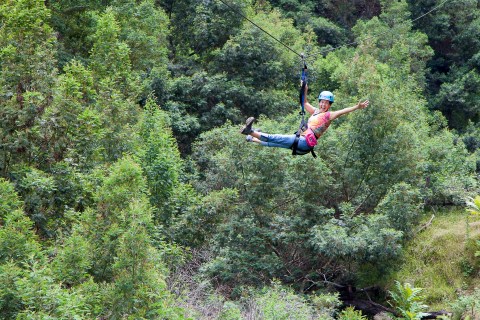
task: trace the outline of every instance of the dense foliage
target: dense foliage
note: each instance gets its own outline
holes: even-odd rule
[[[159,319],[210,318],[229,319],[365,319],[363,314],[350,308],[339,311],[342,297],[330,292],[336,285],[376,285],[376,275],[389,273],[402,253],[403,246],[415,236],[426,209],[465,204],[466,197],[478,195],[477,175],[480,162],[480,9],[478,1],[403,1],[278,0],[254,2],[243,0],[224,1],[171,0],[0,0],[0,314],[7,319]],[[370,106],[335,121],[316,147],[319,157],[292,157],[289,150],[265,148],[247,143],[237,130],[247,116],[256,116],[255,127],[270,133],[292,133],[298,127],[298,77],[302,62],[295,52],[306,52],[311,79],[309,99],[314,102],[318,91],[326,89],[335,92],[335,110],[354,105],[361,99],[370,99]],[[415,293],[421,290],[399,282],[390,296],[398,308],[397,317],[420,316],[424,308]],[[458,317],[469,309],[474,317],[477,291],[473,287],[452,306]],[[480,269],[475,262],[469,262],[471,277]]]

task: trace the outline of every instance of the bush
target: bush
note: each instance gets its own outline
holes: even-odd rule
[[[273,287],[264,288],[261,292],[254,295],[253,300],[248,302],[249,315],[245,318],[263,319],[268,320],[278,320],[282,319],[289,320],[303,320],[320,319],[324,320],[333,319],[332,317],[334,310],[340,303],[337,297],[333,295],[323,295],[315,296],[310,302],[302,296],[294,293],[291,289],[274,282]]]
[[[338,320],[362,320],[367,319],[367,317],[362,315],[361,311],[354,310],[354,308],[353,307],[349,307],[344,310],[341,313],[338,318]]]
[[[417,222],[423,206],[421,202],[420,193],[417,189],[406,183],[402,182],[393,186],[379,204],[376,210],[388,217],[393,228],[403,231],[406,235],[410,234]]]
[[[424,298],[421,294],[422,288],[416,288],[412,286],[408,283],[402,285],[399,281],[395,281],[395,291],[390,293],[393,303],[391,303],[402,316],[402,319],[412,320],[416,319],[420,319],[426,314],[422,312],[427,306],[422,303]]]
[[[219,317],[219,320],[241,320],[242,318],[241,311],[240,309],[235,303],[231,302],[226,302],[224,305]]]
[[[478,319],[480,316],[480,288],[476,288],[474,292],[470,295],[465,295],[458,298],[458,300],[451,304],[453,313],[453,320],[466,319]]]

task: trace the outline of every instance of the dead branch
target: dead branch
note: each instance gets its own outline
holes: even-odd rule
[[[414,234],[417,234],[422,231],[426,229],[431,225],[433,220],[435,216],[434,214],[433,214],[429,221],[425,224],[420,227]]]

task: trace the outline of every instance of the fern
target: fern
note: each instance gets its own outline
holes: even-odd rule
[[[390,303],[401,315],[404,318],[410,320],[420,319],[427,314],[421,311],[428,307],[422,303],[423,297],[421,293],[423,289],[421,288],[416,288],[407,283],[406,282],[403,286],[399,281],[395,281],[395,292],[389,292],[392,299],[393,299],[393,303]]]
[[[368,318],[365,316],[361,314],[363,313],[359,310],[355,310],[352,306],[348,307],[344,310],[341,313],[338,318],[338,320],[365,320]]]
[[[468,208],[466,210],[471,213],[476,215],[480,215],[480,195],[478,195],[474,198],[470,197],[467,198],[466,204]]]

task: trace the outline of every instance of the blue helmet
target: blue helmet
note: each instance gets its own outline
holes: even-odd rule
[[[327,100],[331,102],[329,103],[333,103],[334,101],[334,94],[329,91],[322,91],[319,95],[318,99],[321,100]]]

